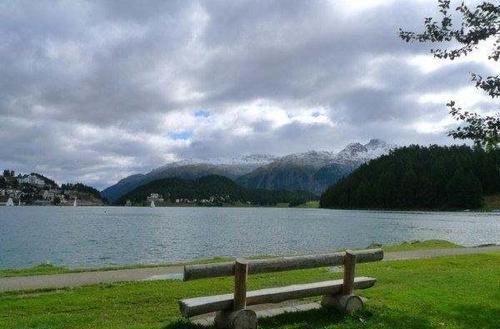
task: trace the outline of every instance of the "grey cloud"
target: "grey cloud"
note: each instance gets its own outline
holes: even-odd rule
[[[312,148],[334,150],[353,140],[381,137],[393,142],[451,142],[446,136],[437,134],[419,134],[405,127],[410,123],[433,115],[436,119],[447,115],[443,107],[418,104],[407,95],[459,88],[468,85],[468,72],[487,70],[480,64],[456,65],[425,74],[406,62],[406,57],[429,52],[428,46],[403,43],[397,36],[398,28],[420,29],[423,17],[436,14],[435,2],[395,1],[347,16],[334,1],[313,1],[110,1],[98,1],[21,1],[0,3],[0,135],[9,148],[0,149],[0,165],[28,171],[43,167],[45,173],[61,180],[78,179],[101,186],[132,172],[148,170],[163,164],[166,155],[195,157],[228,156],[244,153],[276,153],[302,151]],[[227,128],[195,134],[191,144],[170,144],[156,147],[147,141],[131,140],[127,137],[145,133],[165,139],[173,132],[165,131],[162,116],[168,112],[190,113],[205,108],[212,116],[257,99],[265,99],[282,108],[325,108],[336,126],[316,123],[289,123],[276,128],[264,118],[251,124],[252,134],[231,136]],[[75,136],[74,130],[83,126],[94,127],[102,136]],[[364,76],[384,83],[380,85],[359,85]],[[196,93],[198,97],[189,97],[189,92]]]

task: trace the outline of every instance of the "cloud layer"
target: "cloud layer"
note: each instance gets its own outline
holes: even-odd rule
[[[493,68],[480,51],[473,57],[451,63],[438,61],[428,54],[428,46],[405,44],[398,37],[398,27],[418,31],[424,18],[436,13],[435,0],[393,1],[290,1],[60,1],[3,1],[0,7],[0,166],[26,171],[40,171],[60,181],[82,181],[101,188],[131,173],[143,172],[180,158],[205,158],[257,153],[281,154],[312,149],[337,150],[346,143],[378,137],[393,143],[450,143],[445,133],[453,124],[443,104],[452,97],[475,109],[488,100],[470,87],[468,72],[490,73]]]

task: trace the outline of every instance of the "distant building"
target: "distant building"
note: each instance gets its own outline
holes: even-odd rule
[[[33,203],[33,205],[40,206],[47,206],[51,205],[51,201],[47,200],[35,200]]]
[[[43,193],[43,198],[44,200],[53,201],[57,195],[57,192],[55,191],[49,190],[45,190]]]
[[[147,201],[150,202],[163,202],[164,200],[162,196],[160,194],[156,193],[151,193],[150,196],[147,197]]]
[[[31,174],[29,175],[19,176],[17,179],[17,180],[19,184],[28,184],[40,186],[42,187],[45,186],[45,181],[36,175]]]

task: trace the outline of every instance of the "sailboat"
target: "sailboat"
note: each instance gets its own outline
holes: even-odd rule
[[[6,206],[14,206],[14,203],[12,198],[10,196],[6,204]]]
[[[21,199],[19,199],[18,202],[18,206],[21,206]]]
[[[151,207],[153,208],[156,207],[154,201],[155,200],[152,200],[150,206]]]
[[[77,207],[77,197],[75,197],[73,205],[75,207]]]

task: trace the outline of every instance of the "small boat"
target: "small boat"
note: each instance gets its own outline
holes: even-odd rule
[[[154,202],[152,199],[150,206],[151,207],[153,208],[156,207]]]

